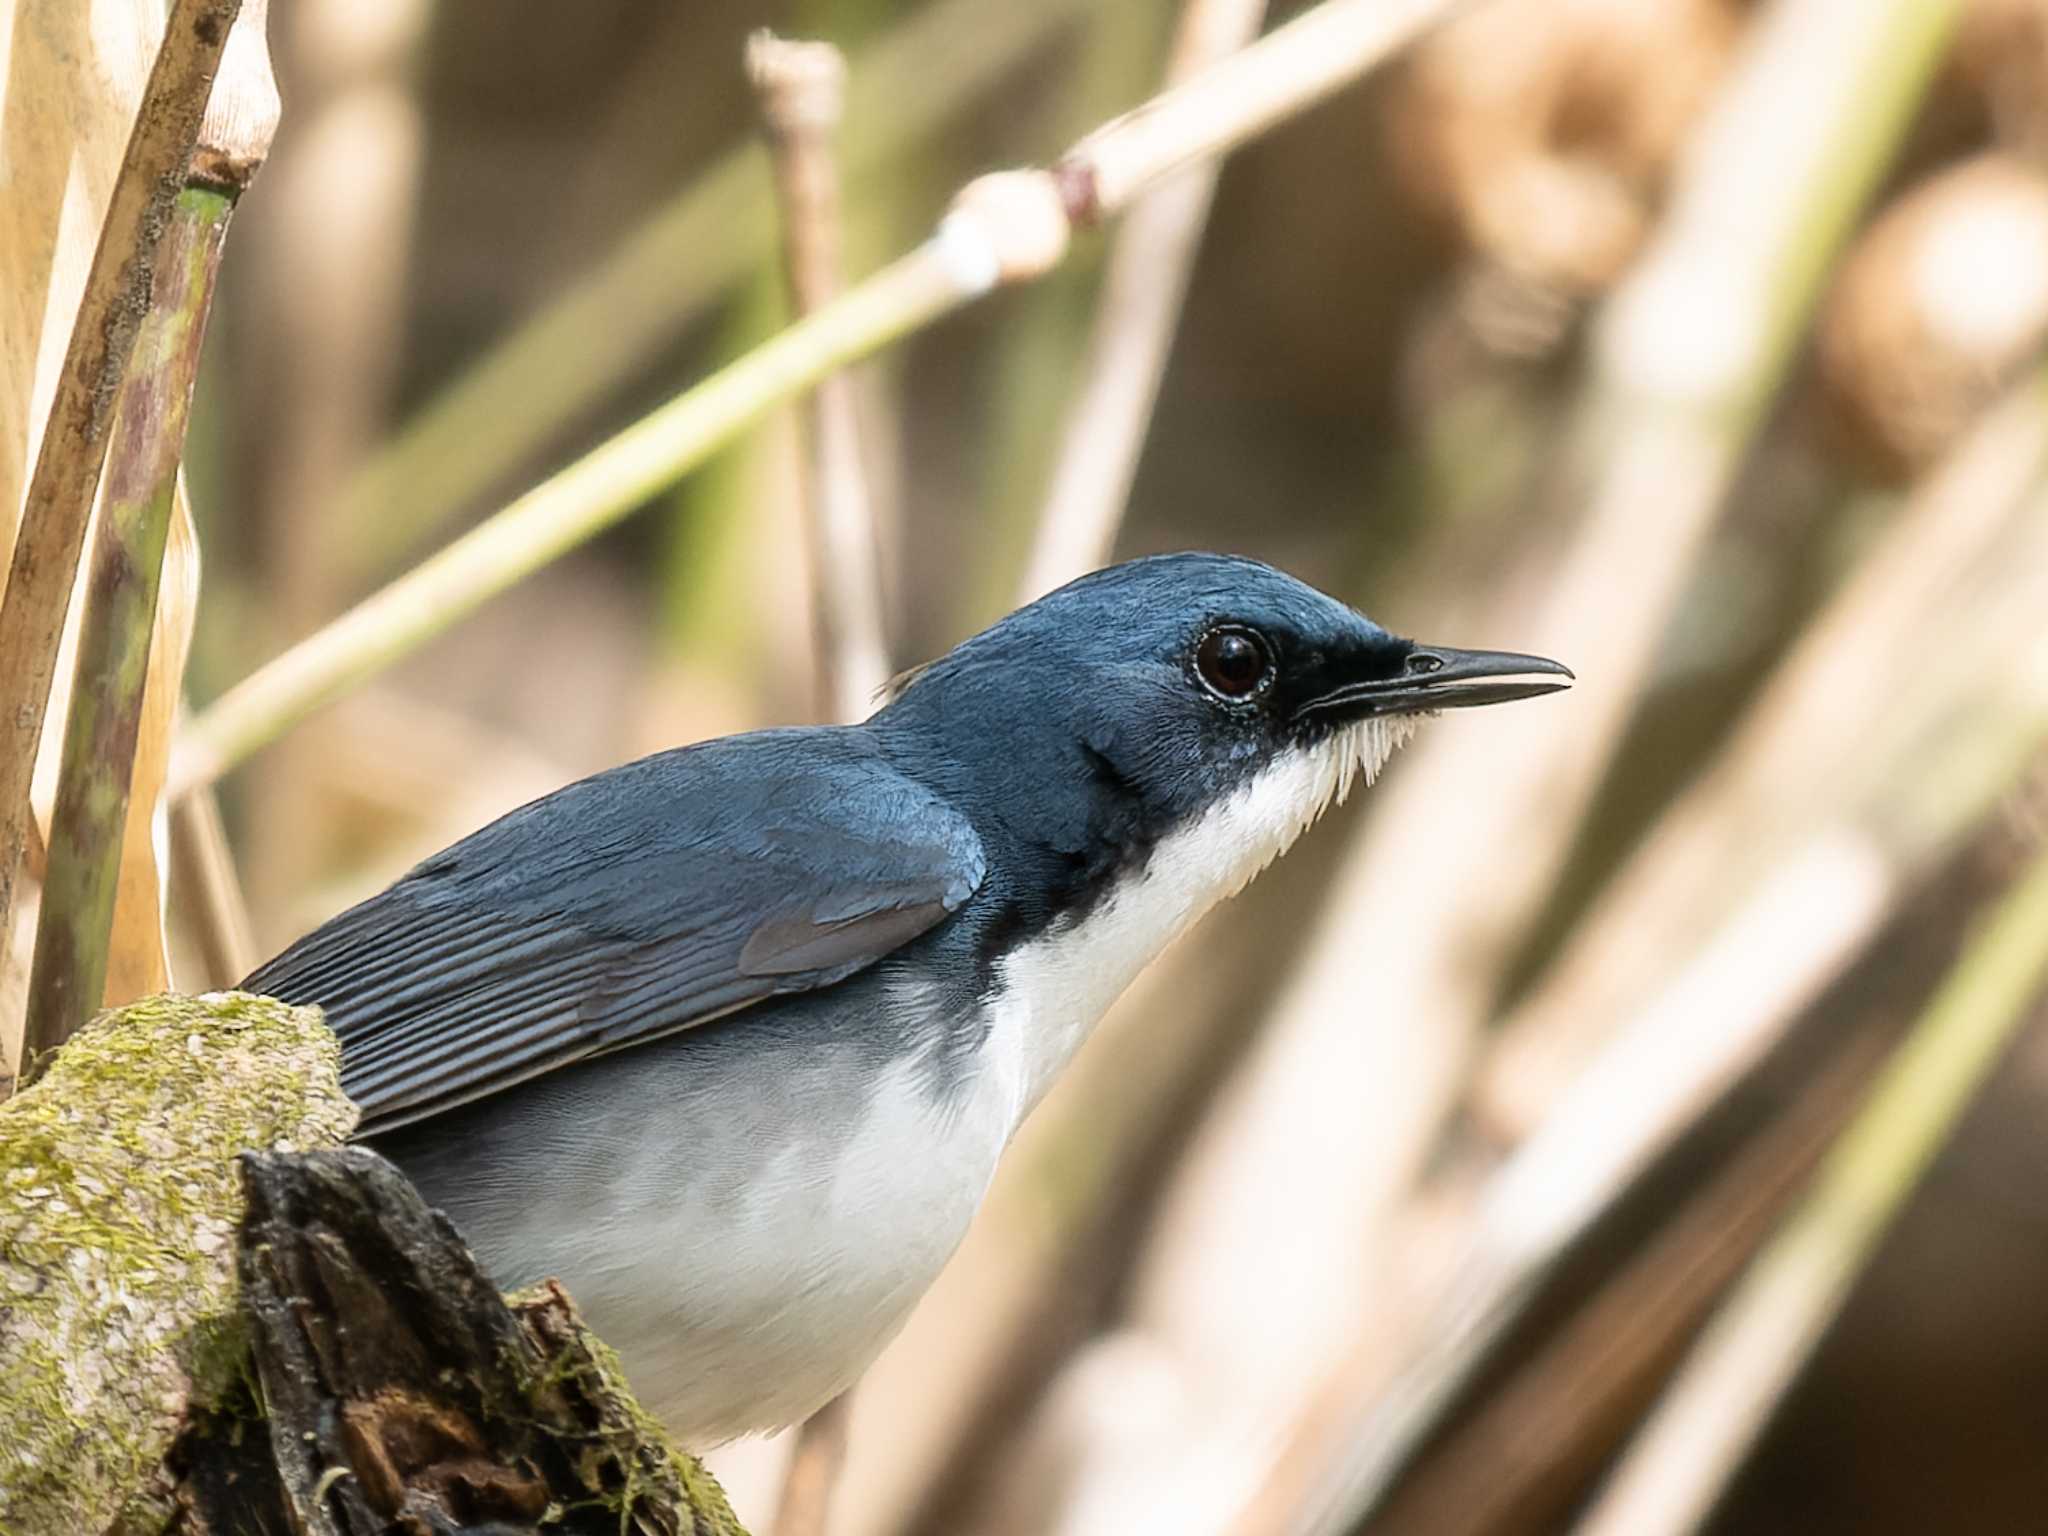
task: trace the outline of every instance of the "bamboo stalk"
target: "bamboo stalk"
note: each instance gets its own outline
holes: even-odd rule
[[[1068,407],[1061,445],[1019,596],[1027,602],[1108,560],[1131,487],[1215,190],[1219,167],[1211,161],[1166,181],[1136,205],[1114,239],[1081,382]],[[1177,85],[1255,38],[1266,10],[1265,0],[1190,0],[1182,15],[1167,68],[1167,85]]]
[[[1697,1345],[1687,1364],[1576,1531],[1579,1536],[1673,1536],[1698,1529],[1786,1390],[1800,1373],[1854,1282],[2021,1027],[2037,1012],[2048,977],[2048,854],[2039,854],[1991,916],[1886,1068],[1846,1134],[1830,1153],[1811,1191],[1774,1238]]]
[[[22,1079],[33,1082],[41,1062],[100,1006],[109,964],[109,947],[166,545],[175,508],[187,420],[225,237],[237,201],[263,161],[277,122],[278,100],[264,35],[268,0],[250,0],[233,26],[180,192],[173,203],[155,256],[150,298],[116,402],[60,767],[31,975],[22,1054]]]
[[[962,190],[933,238],[522,496],[475,530],[235,687],[196,719],[173,770],[174,792],[210,781],[321,705],[437,634],[500,591],[624,516],[771,408],[856,360],[1000,286],[1041,277],[1064,257],[1071,228],[1116,215],[1153,182],[1199,158],[1224,153],[1293,112],[1303,111],[1367,69],[1447,9],[1451,0],[1328,0],[1227,61],[1086,137],[1049,170],[986,175]]]
[[[148,301],[155,252],[198,136],[210,86],[242,0],[174,0],[113,190],[73,327],[23,507],[0,618],[0,748],[0,934],[8,933],[16,871],[25,844],[29,789],[55,673],[57,651],[102,467],[112,409]]]

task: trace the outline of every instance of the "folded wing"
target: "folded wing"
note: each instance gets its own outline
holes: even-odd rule
[[[987,863],[972,827],[936,795],[892,769],[858,730],[760,732],[657,755],[582,781],[520,809],[427,860],[387,890],[332,919],[244,980],[244,989],[321,1007],[343,1043],[343,1086],[363,1111],[363,1132],[391,1130],[571,1063],[702,1023],[767,997],[828,986],[866,967],[956,912],[983,882]]]

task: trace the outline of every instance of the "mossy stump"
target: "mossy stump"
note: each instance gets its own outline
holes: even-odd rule
[[[584,1329],[566,1295],[551,1285],[507,1301],[494,1290],[457,1233],[392,1166],[365,1149],[339,1147],[355,1118],[337,1083],[337,1044],[314,1012],[235,994],[158,998],[99,1018],[62,1050],[42,1082],[0,1108],[0,1531],[9,1536],[175,1533],[186,1536],[368,1536],[368,1532],[744,1536],[715,1485],[633,1402],[611,1353]]]
[[[235,1239],[243,1202],[234,1156],[244,1148],[288,1149],[337,1146],[357,1117],[338,1085],[338,1044],[316,1011],[234,994],[158,997],[100,1016],[63,1047],[40,1082],[0,1105],[0,1530],[15,1536],[71,1536],[108,1529],[131,1501],[161,1498],[161,1459],[191,1411],[221,1401],[246,1370],[246,1345],[234,1302]]]

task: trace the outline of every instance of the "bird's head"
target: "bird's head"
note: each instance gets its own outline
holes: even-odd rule
[[[1550,693],[1569,686],[1570,671],[1542,657],[1425,645],[1391,634],[1351,607],[1255,560],[1209,554],[1176,554],[1136,560],[1089,574],[1018,611],[908,678],[877,721],[899,722],[927,741],[942,741],[960,791],[1028,843],[1049,848],[1073,867],[1076,885],[1091,885],[1150,855],[1169,838],[1190,851],[1219,896],[1242,885],[1361,777],[1370,780],[1421,714]]]

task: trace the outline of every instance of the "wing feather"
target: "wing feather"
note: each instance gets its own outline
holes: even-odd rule
[[[936,795],[892,768],[860,730],[767,731],[664,753],[580,782],[523,808],[426,861],[386,891],[336,917],[251,975],[244,988],[322,1007],[343,1043],[343,1081],[371,1133],[428,1117],[568,1064],[693,1026],[774,995],[831,985],[909,942],[961,908],[986,877],[986,858],[970,824]]]

